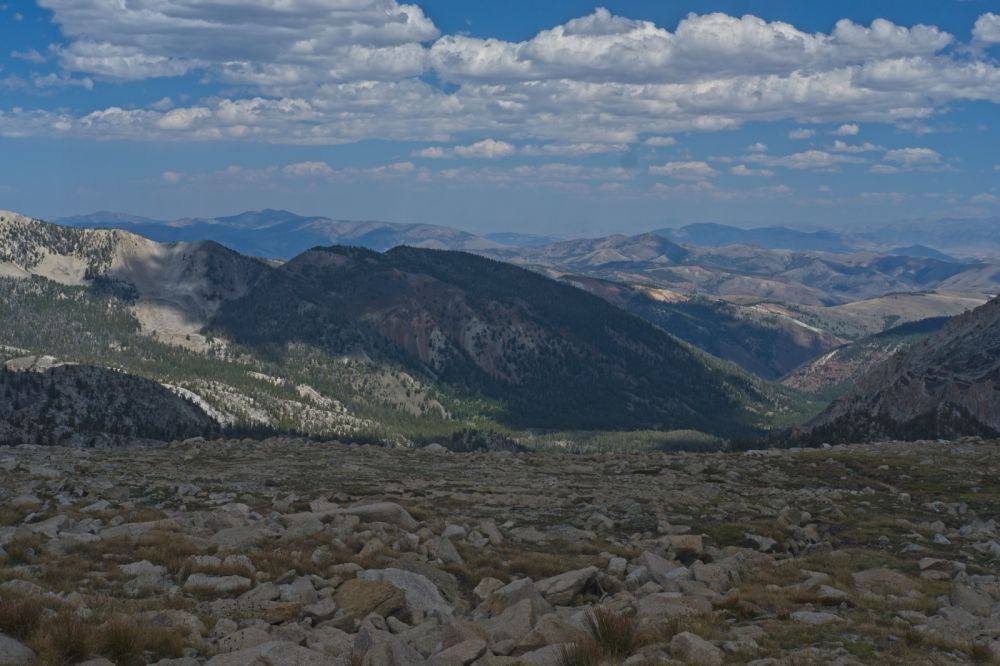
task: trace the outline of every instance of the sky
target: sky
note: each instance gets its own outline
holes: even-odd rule
[[[0,0],[0,207],[47,219],[104,209],[161,219],[222,215],[267,207],[338,218],[446,224],[475,232],[505,231],[571,236],[629,233],[691,223],[847,227],[902,220],[1000,216],[1000,0],[733,1],[429,0],[408,4],[390,0]]]

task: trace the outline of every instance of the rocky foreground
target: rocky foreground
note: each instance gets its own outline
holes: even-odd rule
[[[272,439],[265,441],[190,441],[156,449],[98,450],[27,447],[0,449],[0,664],[134,664],[238,666],[386,665],[807,664],[918,664],[987,663],[1000,657],[1000,486],[1000,443],[970,440],[948,443],[886,444],[740,454],[456,454],[427,449],[416,451]]]

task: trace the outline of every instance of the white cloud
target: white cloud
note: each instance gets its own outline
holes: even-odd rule
[[[414,155],[428,159],[443,159],[447,158],[451,155],[451,151],[440,146],[431,146],[433,147],[428,147],[415,152]]]
[[[1000,43],[1000,15],[992,13],[987,13],[980,16],[975,23],[972,33],[975,41],[984,44],[993,44]]]
[[[419,75],[425,68],[425,50],[420,43],[436,38],[439,32],[419,7],[388,0],[354,0],[331,2],[312,0],[252,0],[209,2],[198,0],[150,0],[128,3],[109,3],[105,0],[38,0],[41,6],[54,12],[54,19],[64,34],[75,41],[58,53],[65,68],[115,79],[130,80],[163,76],[178,76],[196,69],[206,69],[233,83],[288,85],[333,80],[368,79],[391,79]]]
[[[933,165],[938,165],[941,161],[941,154],[932,149],[919,147],[889,150],[885,154],[883,160],[897,164],[905,168]]]
[[[170,130],[186,130],[190,129],[201,120],[205,120],[213,115],[211,110],[203,107],[194,107],[190,108],[182,108],[169,111],[156,120],[156,126],[161,129]]]
[[[1000,197],[990,193],[981,193],[971,197],[970,202],[977,204],[994,204],[1000,202]]]
[[[850,153],[855,153],[874,152],[884,150],[884,147],[868,142],[861,144],[847,144],[846,142],[839,140],[835,140],[833,144],[830,148],[833,152]]]
[[[673,137],[667,136],[655,136],[649,138],[644,141],[644,144],[653,147],[665,147],[677,145],[677,140]]]
[[[44,75],[34,74],[31,77],[31,81],[35,88],[41,89],[52,88],[75,87],[80,87],[88,90],[92,90],[94,86],[92,79],[88,77],[77,78],[64,74],[49,73]]]
[[[842,136],[854,136],[858,134],[860,130],[859,125],[855,124],[842,124],[833,132],[835,135]]]
[[[774,175],[773,171],[765,169],[752,169],[743,164],[740,164],[733,167],[729,170],[731,174],[739,176],[772,176]]]
[[[195,116],[165,116],[183,108],[97,109],[75,115],[61,111],[31,112],[9,108],[0,113],[0,136],[49,135],[57,124],[65,136],[146,139],[225,139],[312,144],[339,144],[374,138],[448,144],[465,135],[491,136],[499,144],[583,146],[633,144],[646,135],[648,146],[669,145],[677,132],[730,130],[749,122],[792,121],[800,124],[889,122],[915,126],[958,100],[1000,101],[1000,66],[982,53],[945,51],[954,39],[934,26],[899,26],[881,19],[864,26],[844,19],[829,33],[805,32],[788,23],[720,14],[690,15],[670,28],[597,10],[519,42],[454,35],[443,37],[419,7],[390,0],[145,0],[123,3],[106,0],[41,0],[69,42],[52,52],[65,70],[104,79],[128,80],[197,74],[209,81],[233,84],[214,97],[183,103]],[[980,18],[978,34],[988,37],[989,18]],[[792,136],[814,137],[815,129],[801,128]],[[442,87],[434,79],[457,84]]]
[[[899,173],[900,169],[898,167],[884,164],[875,164],[870,167],[869,171],[872,173],[887,175],[888,174],[894,174]]]
[[[910,197],[906,193],[890,191],[891,192],[863,192],[857,196],[862,202],[880,204],[889,203],[897,206],[905,201]]]
[[[155,102],[149,105],[149,108],[160,111],[166,111],[170,109],[175,105],[173,101],[168,95]]]
[[[627,19],[600,8],[589,15],[543,31],[530,40],[518,43],[458,36],[444,36],[431,49],[431,65],[446,78],[457,81],[484,80],[526,81],[570,78],[589,81],[617,81],[678,83],[695,80],[707,74],[717,77],[747,74],[787,74],[802,69],[830,69],[873,57],[930,56],[950,44],[951,36],[931,26],[900,27],[879,18],[868,28],[843,19],[830,35],[805,33],[785,22],[768,22],[750,15],[739,18],[720,13],[701,15],[691,14],[681,21],[673,33],[648,21]]]
[[[34,64],[42,64],[48,60],[47,56],[34,49],[29,49],[22,51],[14,50],[10,52],[10,56],[15,59],[22,60]]]
[[[687,180],[702,180],[706,178],[714,177],[718,173],[710,165],[703,161],[675,161],[656,166],[652,166],[648,169],[651,174]]]
[[[182,174],[172,171],[169,170],[162,172],[161,177],[165,182],[173,184],[178,182],[183,178]]]
[[[690,183],[685,183],[673,185],[669,185],[662,183],[655,183],[653,189],[654,193],[667,194],[703,193],[715,191],[715,186],[711,183],[707,181],[698,181]]]
[[[138,46],[123,46],[104,42],[78,41],[58,50],[60,64],[67,70],[78,72],[84,72],[112,79],[127,80],[140,80],[159,77],[171,77],[183,75],[199,64],[192,60],[148,53]]]
[[[454,157],[488,159],[497,159],[515,154],[518,150],[514,145],[506,142],[488,138],[469,145],[460,145],[452,147],[443,147],[439,146],[429,147],[416,152],[416,156],[432,159],[441,159]]]
[[[519,153],[530,156],[580,156],[597,154],[622,153],[628,150],[628,145],[621,143],[573,143],[569,144],[559,143],[560,144],[527,145],[520,149]]]
[[[287,165],[281,170],[287,175],[297,177],[307,177],[330,176],[334,175],[334,171],[326,162],[312,161],[306,161]]]
[[[758,142],[747,146],[747,151],[756,153],[763,152],[767,152],[768,147],[765,143]]]
[[[495,159],[510,156],[516,152],[516,148],[511,144],[506,142],[493,139],[485,139],[467,146],[456,146],[454,149],[455,154],[460,157],[472,158]]]
[[[378,176],[387,175],[399,175],[408,174],[416,170],[416,166],[412,162],[407,161],[403,162],[398,162],[365,170],[366,174]]]
[[[798,170],[808,170],[837,171],[842,164],[863,163],[863,159],[840,154],[836,154],[820,150],[809,150],[782,156],[777,156],[757,154],[745,156],[745,160],[761,165],[781,167]]]
[[[811,138],[815,136],[816,132],[814,129],[796,129],[788,132],[788,138],[795,140],[801,140]]]

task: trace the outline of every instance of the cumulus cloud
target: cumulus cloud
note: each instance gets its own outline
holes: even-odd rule
[[[920,147],[896,149],[887,151],[884,156],[884,161],[895,163],[905,167],[911,167],[933,165],[938,165],[941,161],[941,154],[932,149]]]
[[[654,175],[665,176],[686,180],[700,180],[716,176],[717,172],[707,163],[703,161],[673,161],[661,165],[649,167],[649,172]]]
[[[820,150],[809,150],[782,156],[762,155],[761,154],[744,156],[746,160],[760,165],[782,167],[797,170],[837,171],[842,164],[863,163],[864,159]]]
[[[191,129],[199,120],[203,120],[211,117],[212,113],[209,109],[201,107],[193,107],[191,108],[182,108],[169,111],[157,119],[156,124],[160,129],[171,130],[184,130]]]
[[[199,64],[193,60],[149,53],[137,46],[112,44],[106,42],[78,41],[58,50],[60,64],[67,70],[86,73],[118,80],[140,80],[161,77],[171,77],[183,75]]]
[[[515,146],[509,143],[492,139],[484,139],[484,140],[465,146],[457,146],[453,149],[456,155],[460,157],[473,158],[494,159],[509,156],[516,152]]]
[[[666,136],[655,136],[647,138],[644,142],[645,145],[653,147],[667,147],[676,145],[677,141],[674,137]]]
[[[623,143],[557,143],[559,144],[527,145],[519,150],[520,154],[531,156],[578,156],[613,153],[622,153],[628,150],[628,145]]]
[[[207,69],[232,82],[259,84],[290,84],[333,79],[391,79],[417,75],[424,70],[425,49],[420,44],[439,36],[436,28],[419,7],[388,0],[351,0],[347,2],[318,2],[314,0],[244,0],[240,2],[204,2],[200,0],[151,1],[109,4],[106,0],[38,0],[41,6],[50,10],[63,33],[76,41],[58,52],[64,68],[121,80],[182,75],[194,69]]]
[[[35,64],[40,64],[47,61],[48,57],[35,49],[27,49],[23,51],[14,50],[9,53],[12,58]]]
[[[365,170],[365,174],[377,176],[391,176],[407,174],[416,171],[416,166],[411,162],[406,161],[402,162],[398,162]]]
[[[768,146],[761,142],[757,142],[748,146],[747,147],[747,151],[756,153],[763,152],[767,152]]]
[[[162,180],[166,182],[171,184],[180,182],[183,176],[181,174],[174,171],[167,170],[162,172],[161,176]]]
[[[98,109],[75,116],[62,111],[30,112],[8,108],[0,117],[0,135],[19,136],[51,133],[58,123],[60,135],[149,139],[239,139],[288,143],[335,144],[375,138],[449,144],[465,134],[492,135],[496,145],[468,156],[504,156],[503,144],[586,146],[632,144],[646,136],[648,146],[670,145],[678,132],[731,130],[745,123],[790,120],[801,124],[890,122],[913,127],[959,100],[1000,101],[1000,67],[981,53],[958,54],[952,50],[953,36],[933,26],[902,26],[880,19],[866,26],[842,19],[830,33],[810,33],[784,22],[722,14],[690,15],[671,28],[598,10],[519,41],[443,35],[418,6],[391,0],[217,0],[146,0],[119,4],[101,0],[41,0],[69,41],[52,52],[64,70],[96,78],[123,81],[191,75],[238,85],[182,108]],[[985,45],[992,36],[993,15],[987,13],[976,23],[976,38]],[[815,137],[815,129],[799,128],[792,138]],[[460,156],[456,149],[441,148],[442,153]]]
[[[333,176],[334,171],[327,163],[318,161],[306,161],[287,165],[281,170],[287,175],[297,177]]]
[[[857,153],[872,152],[884,150],[884,147],[868,142],[861,144],[848,144],[841,140],[835,140],[833,144],[830,148],[833,152],[848,153]]]
[[[812,129],[801,128],[793,130],[788,133],[788,138],[794,140],[802,140],[814,137],[816,135],[816,131]]]
[[[461,36],[444,36],[431,48],[431,62],[436,70],[451,81],[490,80],[526,81],[565,78],[593,81],[619,81],[680,83],[695,80],[705,75],[786,74],[802,69],[833,68],[873,57],[929,56],[950,44],[952,37],[933,26],[901,27],[880,18],[867,27],[842,19],[830,35],[806,33],[785,22],[769,22],[749,14],[739,18],[720,13],[687,16],[672,32],[649,21],[627,19],[600,8],[589,15],[543,31],[530,40],[518,43]]]
[[[973,37],[975,42],[983,44],[993,44],[1000,43],[1000,15],[992,13],[987,13],[980,16],[975,23],[972,31]]]
[[[774,175],[773,171],[766,169],[752,169],[743,164],[740,164],[733,167],[729,170],[731,174],[739,176],[772,176]]]
[[[454,153],[450,150],[440,146],[431,146],[433,147],[428,147],[415,152],[414,155],[428,159],[444,159],[449,157]]]
[[[512,155],[517,152],[517,148],[510,143],[489,138],[467,145],[461,145],[450,147],[435,146],[426,148],[416,152],[416,156],[432,159],[441,159],[458,157],[463,158],[496,159]]]
[[[859,125],[855,124],[841,124],[835,131],[834,129],[834,134],[840,136],[854,136],[858,134],[860,130]]]

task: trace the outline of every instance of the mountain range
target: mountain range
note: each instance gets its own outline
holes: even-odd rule
[[[320,216],[304,216],[281,210],[266,209],[215,218],[188,218],[166,221],[108,212],[71,216],[54,220],[57,224],[74,227],[127,230],[161,243],[191,242],[213,240],[245,255],[286,260],[314,246],[335,244],[359,246],[382,251],[401,245],[430,248],[473,251],[501,247],[500,242],[445,226],[426,224],[406,224],[372,221],[337,220]],[[531,242],[532,237],[519,235],[503,236],[514,245]]]
[[[243,253],[286,259],[317,244],[352,244],[382,251],[397,244],[418,245],[425,242],[433,249],[475,250],[481,248],[549,245],[568,239],[551,236],[511,232],[496,232],[477,235],[442,225],[343,220],[320,215],[308,216],[282,210],[267,209],[228,216],[161,220],[130,214],[105,211],[67,216],[52,221],[68,226],[128,229],[160,242],[217,240]],[[715,223],[695,223],[679,227],[661,228],[648,232],[679,244],[712,247],[747,245],[765,249],[848,254],[871,251],[878,254],[929,258],[945,261],[1000,259],[1000,218],[953,219],[911,220],[868,226],[861,224],[846,224],[835,230],[769,226],[745,228]]]
[[[0,284],[9,324],[0,342],[0,360],[44,352],[68,362],[117,368],[162,383],[227,429],[354,433],[354,437],[432,436],[480,426],[524,430],[694,430],[726,437],[747,437],[807,418],[821,401],[834,401],[796,435],[835,440],[996,431],[988,374],[969,375],[971,343],[991,350],[985,334],[994,302],[949,321],[1000,292],[1000,263],[959,260],[917,242],[888,253],[857,250],[857,235],[773,228],[743,230],[708,223],[644,234],[568,240],[510,234],[483,237],[440,226],[340,221],[265,209],[233,216],[163,222],[108,212],[66,220],[76,226],[53,225],[10,213],[0,213]],[[222,243],[232,237],[252,252],[247,255]]]
[[[112,343],[122,349],[166,342],[215,359],[214,374],[191,369],[182,386],[223,413],[236,389],[219,387],[220,379],[244,367],[239,383],[260,374],[295,411],[327,402],[359,404],[356,390],[341,383],[348,395],[319,391],[341,362],[351,363],[357,383],[383,383],[352,418],[363,420],[391,402],[370,399],[385,390],[385,372],[404,373],[407,398],[419,394],[418,407],[448,419],[456,412],[428,393],[428,387],[468,402],[507,427],[565,429],[691,429],[731,436],[761,431],[795,411],[792,394],[711,357],[592,294],[534,272],[472,254],[401,247],[384,253],[347,247],[315,248],[279,265],[244,256],[211,241],[163,245],[121,230],[73,229],[5,213],[0,215],[0,274],[8,275],[12,321],[51,307],[54,300],[79,300],[90,309],[71,318],[85,321],[103,308],[121,319],[117,324],[94,322],[83,336],[97,336],[132,319],[136,329]],[[50,353],[17,336],[54,336],[55,319],[39,327],[37,317],[32,326],[9,326],[4,344]],[[277,369],[296,364],[309,383],[282,377]],[[253,416],[255,402],[244,397],[243,420]],[[51,283],[86,290],[61,295]],[[62,349],[77,349],[82,343],[76,334]],[[145,372],[164,382],[161,370],[145,366]],[[168,352],[159,348],[142,354],[158,358]],[[196,363],[186,357],[174,366]]]
[[[286,260],[315,246],[338,244],[383,251],[399,246],[467,251],[546,272],[551,276],[572,274],[716,297],[733,302],[767,301],[808,306],[830,306],[892,293],[942,291],[984,294],[1000,293],[1000,260],[957,260],[933,246],[878,243],[870,233],[847,234],[828,231],[801,231],[780,227],[744,229],[714,224],[699,224],[641,234],[565,240],[511,233],[481,236],[439,225],[337,220],[268,209],[224,217],[183,219],[166,222],[113,213],[101,213],[65,218],[58,222],[75,227],[128,229],[147,238],[163,243],[214,240],[244,255]],[[963,242],[982,237],[986,248],[994,234],[989,224],[965,221]],[[896,241],[908,238],[900,232]]]

